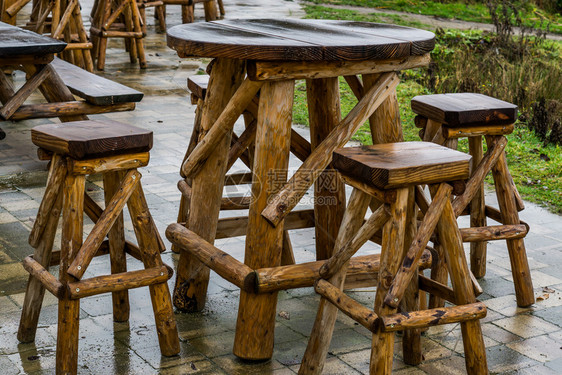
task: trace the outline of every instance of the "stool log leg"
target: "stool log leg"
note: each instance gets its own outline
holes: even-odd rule
[[[160,255],[158,238],[159,236],[148,208],[141,185],[137,184],[135,191],[132,194],[128,202],[128,206],[137,239],[142,256],[142,261],[146,269],[151,268],[161,268],[163,265]],[[173,356],[180,352],[179,340],[175,318],[173,312],[173,308],[167,282],[157,284],[153,284],[149,286],[159,343],[162,355],[167,356]]]
[[[250,206],[245,255],[245,264],[254,269],[279,266],[281,262],[283,223],[274,227],[260,214],[267,205],[268,198],[284,185],[289,158],[294,81],[279,81],[264,84],[261,92],[255,146],[254,177],[252,187],[253,200]],[[233,353],[240,358],[251,360],[261,360],[271,358],[273,350],[277,292],[260,294],[249,293],[241,291]]]
[[[439,237],[443,245],[451,279],[452,286],[455,293],[457,305],[463,305],[476,302],[470,276],[468,265],[464,253],[461,235],[457,225],[456,218],[450,201],[447,201],[437,227],[439,233]],[[484,375],[488,374],[485,348],[479,319],[460,323],[463,340],[467,373],[470,375]]]
[[[388,291],[402,260],[402,256],[405,242],[404,236],[400,234],[405,233],[407,221],[408,188],[397,189],[397,197],[395,202],[391,205],[390,210],[391,217],[385,225],[383,231],[379,277],[379,281],[376,293],[374,311],[379,316],[389,315],[397,311],[395,309],[384,305],[384,299]],[[394,343],[394,332],[383,332],[379,329],[372,336],[370,367],[370,374],[390,374],[392,370]]]
[[[71,261],[77,254],[82,244],[83,226],[83,208],[85,184],[85,175],[67,175],[63,190],[63,213],[60,270],[59,280],[64,284],[75,281],[73,277],[66,273]],[[58,301],[58,325],[56,359],[56,374],[77,374],[79,327],[80,299],[72,300],[68,294]]]
[[[470,262],[471,270],[476,278],[480,278],[484,276],[486,272],[486,264],[487,244],[484,240],[477,242],[471,242],[470,247]],[[478,191],[471,202],[470,217],[470,227],[481,227],[486,226],[485,204],[484,193],[484,183],[482,182]],[[472,157],[472,170],[474,171],[476,167],[481,161],[483,157],[482,140],[482,136],[468,137],[469,145],[469,151]]]
[[[126,260],[124,227],[123,214],[121,213],[108,233],[110,258],[111,264],[111,274],[127,272]],[[119,322],[124,322],[129,320],[129,299],[127,290],[120,291],[112,293],[113,307],[113,313],[114,321]],[[118,190],[121,184],[123,173],[119,171],[109,172],[104,174],[104,192],[106,205],[109,203],[114,195]]]
[[[524,240],[522,239],[506,239],[510,259],[518,306],[523,307],[531,306],[535,301],[532,282],[525,247]],[[505,153],[502,153],[497,162],[492,169],[492,173],[494,180],[496,189],[496,193],[502,217],[503,224],[507,225],[520,223],[518,212],[514,198],[515,194],[513,190],[513,186],[510,182],[509,172]],[[489,144],[492,140],[489,136],[486,140]]]
[[[315,202],[314,208],[315,212],[316,260],[321,260],[329,258],[333,249],[345,208],[345,186],[334,169],[326,168],[316,181],[314,190]],[[337,78],[311,79],[306,80],[312,151],[317,147],[337,124],[341,121],[339,87],[339,82]]]
[[[188,228],[210,243],[214,243],[223,190],[224,179],[232,135],[228,134],[221,139],[219,144],[192,182],[192,194],[196,199],[191,199]],[[242,81],[244,73],[244,66],[242,62],[237,60],[217,59],[214,64],[210,79],[201,122],[201,140],[215,122]],[[174,293],[173,303],[180,311],[199,311],[204,308],[210,270],[194,257],[190,256],[188,252],[181,252],[177,270],[177,276]]]
[[[422,362],[421,339],[421,329],[410,329],[404,331],[404,335],[402,341],[404,362],[409,365],[417,365]],[[409,187],[407,210],[406,234],[404,244],[403,256],[405,256],[415,236],[417,223],[414,187]],[[418,284],[418,278],[414,276],[407,288],[401,303],[401,311],[409,312],[419,310],[420,306],[420,300]]]
[[[336,319],[337,318],[338,308],[323,297],[321,297],[314,325],[310,335],[309,341],[299,369],[299,374],[304,375],[321,374],[324,366],[327,353],[330,345]],[[372,197],[357,189],[354,189],[351,196],[340,227],[338,236],[335,243],[335,249],[339,249],[352,239],[363,223],[366,211]],[[341,290],[344,284],[348,263],[347,261],[328,281]]]
[[[27,286],[17,337],[19,341],[25,343],[34,341],[39,317],[42,305],[45,289],[41,282],[34,277],[30,275]],[[48,270],[51,261],[51,257],[56,231],[60,216],[62,205],[62,185],[55,198],[55,202],[46,219],[44,229],[38,245],[35,250],[33,258],[42,266]],[[54,155],[51,162],[51,169],[47,185],[61,159],[59,155]]]

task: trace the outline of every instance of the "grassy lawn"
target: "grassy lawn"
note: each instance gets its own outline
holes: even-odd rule
[[[491,19],[485,2],[481,3],[450,2],[433,1],[429,0],[421,1],[391,0],[305,0],[312,4],[341,5],[348,5],[369,8],[376,8],[380,10],[392,10],[438,17],[474,22],[487,23],[491,23]],[[559,14],[552,14],[538,8],[528,3],[526,8],[522,9],[523,13],[523,24],[526,26],[532,26],[544,29],[549,22],[549,31],[557,33],[562,33],[562,16]]]
[[[562,213],[562,145],[546,145],[523,123],[517,122],[515,132],[508,136],[507,154],[511,172],[519,191],[524,198],[547,207],[554,212]],[[414,127],[413,121],[414,115],[410,108],[411,98],[417,95],[432,93],[427,82],[429,74],[426,69],[401,72],[401,83],[397,88],[405,141],[418,140],[418,129]],[[486,36],[482,33],[475,31],[466,32],[450,30],[439,38],[432,58],[448,62],[453,60],[453,56],[459,55],[461,60],[466,57],[460,51],[460,45],[484,44]],[[343,19],[377,22],[389,22],[422,28],[428,28],[423,25],[406,24],[399,18],[395,18],[391,15],[379,14],[360,14],[356,12],[310,5],[305,7],[308,18]],[[547,44],[533,51],[536,55],[528,57],[532,59],[540,59],[551,65],[547,68],[552,71],[559,61],[562,50],[562,42]],[[297,83],[294,113],[294,122],[308,126],[305,82],[301,81]],[[534,89],[532,80],[539,80],[541,76],[532,76],[525,78],[520,70],[521,75],[515,82],[524,82],[526,94],[552,84],[548,91],[555,91],[554,95],[559,95],[556,88],[561,80],[534,82]],[[340,83],[342,116],[346,115],[357,102],[346,82],[342,79]],[[371,139],[368,124],[364,124],[353,139],[364,144],[371,144]],[[435,85],[453,91],[457,91],[443,83],[455,79],[442,72],[443,76],[439,76]],[[482,86],[488,85],[490,90],[496,89],[494,84],[481,77],[471,77],[480,81]],[[500,96],[508,93],[491,91],[485,93],[509,100]],[[466,151],[467,143],[465,139],[459,143],[459,149]],[[528,71],[533,70],[523,64],[523,70]],[[521,108],[524,113],[528,112],[529,108]],[[454,75],[455,71],[451,69],[447,71]],[[472,61],[464,65],[474,65]],[[491,75],[498,75],[495,70]]]

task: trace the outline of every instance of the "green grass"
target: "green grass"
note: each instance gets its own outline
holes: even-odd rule
[[[315,5],[304,5],[304,9],[306,13],[306,18],[313,19],[327,19],[350,20],[367,22],[386,23],[391,23],[404,26],[426,29],[430,29],[430,26],[417,21],[412,21],[398,15],[393,14],[381,13],[362,14],[356,11],[343,9],[337,9]]]
[[[382,0],[305,0],[311,3],[319,5],[347,5],[386,10],[391,10],[459,20],[484,23],[491,23],[491,18],[487,6],[483,3],[446,2],[432,1]],[[529,4],[524,10],[523,19],[523,25],[545,29],[547,22],[549,22],[549,31],[557,33],[562,33],[562,16],[559,14],[552,14]]]
[[[545,145],[529,129],[522,124],[517,123],[514,133],[507,137],[509,141],[506,149],[511,172],[518,189],[522,196],[527,200],[546,206],[554,212],[562,213],[562,151],[560,146]],[[417,69],[401,72],[401,83],[397,89],[405,141],[419,140],[418,129],[414,127],[414,115],[410,108],[411,98],[417,95],[432,93],[420,83],[427,74],[426,70]],[[437,45],[434,57],[442,61],[450,61],[452,56],[457,55],[460,45],[479,44],[488,37],[480,31],[466,31],[450,30],[445,37],[446,42]],[[365,15],[352,11],[310,5],[305,7],[308,18],[316,18],[354,20],[376,22],[390,22],[405,25],[401,19],[386,18],[392,15],[372,14]],[[306,87],[303,80],[296,85],[293,121],[299,124],[308,125],[306,97]],[[562,42],[550,42],[534,50],[536,54],[534,58],[544,60],[555,64],[562,54]],[[347,83],[341,78],[340,88],[342,116],[346,115],[357,102]],[[352,139],[365,144],[372,143],[368,124],[364,124]],[[460,139],[459,150],[466,151],[468,147],[466,139]],[[405,24],[410,26],[427,28],[422,25]],[[546,84],[560,84],[557,82],[546,82]]]

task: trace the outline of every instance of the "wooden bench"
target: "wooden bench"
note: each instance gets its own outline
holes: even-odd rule
[[[70,101],[23,105],[6,120],[16,121],[37,118],[48,118],[64,116],[96,114],[134,110],[135,104],[143,98],[143,93],[116,82],[89,72],[56,57],[50,64],[71,93],[85,100],[83,101]]]

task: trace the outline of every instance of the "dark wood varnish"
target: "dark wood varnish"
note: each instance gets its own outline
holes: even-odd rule
[[[88,120],[57,124],[51,124],[38,126],[32,129],[32,141],[35,145],[58,154],[67,155],[74,159],[80,160],[99,157],[105,157],[119,154],[145,152],[149,151],[152,146],[152,132],[141,128],[110,120]]]
[[[373,185],[381,189],[415,184],[432,183],[443,181],[451,181],[467,179],[469,175],[469,168],[470,156],[454,150],[428,142],[400,142],[358,147],[341,148],[335,151],[332,164],[337,169],[343,174],[350,176],[362,182]]]
[[[30,54],[39,55],[58,53],[64,50],[66,46],[66,43],[29,31],[1,22],[0,23],[0,57],[6,57]]]
[[[143,97],[143,93],[118,83],[96,75],[60,59],[55,58],[51,64],[60,76],[64,83],[70,90],[74,94],[95,105],[111,105],[119,103],[139,102]]]
[[[195,56],[204,57],[222,57],[240,59],[299,61],[378,60],[421,55],[431,51],[434,46],[434,33],[400,26],[361,22],[324,20],[270,19],[248,19],[215,21],[202,24],[186,24],[173,27],[168,30],[167,37],[168,46],[176,50],[181,57]]]
[[[453,93],[449,94],[441,94],[418,96],[414,97],[411,102],[412,110],[416,113],[424,117],[440,123],[444,123],[450,127],[459,127],[473,125],[495,125],[512,124],[517,119],[517,106],[513,104],[481,94],[473,93]]]

